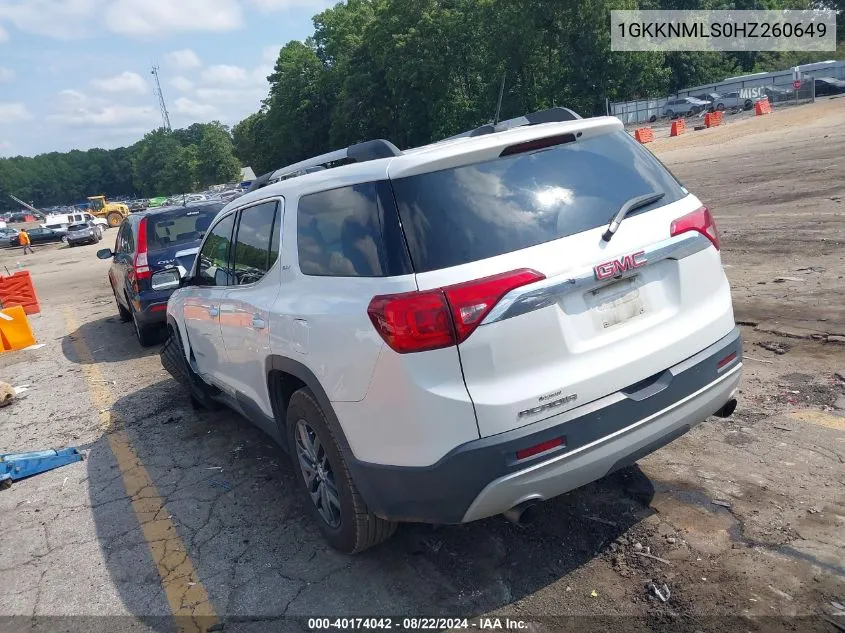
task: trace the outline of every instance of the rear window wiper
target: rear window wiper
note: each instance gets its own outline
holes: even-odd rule
[[[666,195],[662,192],[653,192],[651,193],[635,197],[627,201],[619,210],[610,222],[602,237],[605,242],[609,242],[618,229],[621,222],[630,212],[648,205],[661,199]]]

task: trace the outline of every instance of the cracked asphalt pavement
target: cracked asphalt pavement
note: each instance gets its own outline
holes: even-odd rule
[[[833,630],[845,622],[834,605],[845,602],[845,304],[841,290],[845,273],[845,111],[842,100],[824,101],[653,144],[653,150],[714,212],[722,232],[724,261],[745,339],[745,373],[738,411],[729,419],[711,419],[638,464],[541,506],[536,523],[521,529],[498,517],[462,526],[405,525],[384,545],[350,558],[326,547],[303,510],[290,463],[270,439],[234,413],[194,411],[180,387],[161,369],[156,348],[139,348],[130,325],[119,322],[106,276],[108,264],[94,258],[95,247],[39,247],[28,257],[15,249],[0,252],[0,268],[25,264],[33,275],[43,312],[30,319],[42,349],[0,354],[0,380],[30,388],[0,414],[0,453],[73,445],[86,451],[88,459],[17,483],[0,495],[0,630],[7,631],[243,631],[308,629],[303,616],[507,616],[524,620],[536,631],[563,629],[565,616],[595,616],[577,626],[611,631],[650,630],[686,622],[695,630]],[[663,603],[648,584],[671,589]]]

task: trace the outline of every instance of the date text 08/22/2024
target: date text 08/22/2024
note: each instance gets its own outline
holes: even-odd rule
[[[373,618],[308,618],[307,627],[311,631],[328,630],[448,630],[462,629],[467,630],[473,629],[484,630],[507,630],[516,631],[529,629],[529,625],[527,621],[508,618],[491,617],[469,618],[444,618],[408,617],[399,618],[387,617],[375,617]]]

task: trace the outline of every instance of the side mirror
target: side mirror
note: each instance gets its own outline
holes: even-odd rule
[[[97,251],[96,256],[100,259],[105,260],[113,258],[115,254],[110,248],[104,248],[106,249],[101,249]]]
[[[181,284],[181,276],[179,270],[175,268],[171,268],[153,274],[151,280],[151,285],[153,290],[169,290],[179,288]]]

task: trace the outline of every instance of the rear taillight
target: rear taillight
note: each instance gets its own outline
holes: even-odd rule
[[[133,266],[136,279],[145,279],[151,277],[151,271],[149,267],[147,252],[147,218],[142,218],[138,226],[136,254],[133,262]]]
[[[522,269],[473,281],[446,287],[442,289],[445,293],[450,306],[459,344],[466,339],[501,298],[511,290],[544,279],[544,275],[536,271],[528,269]]]
[[[711,213],[707,207],[702,207],[697,210],[673,221],[670,226],[670,233],[672,237],[690,231],[696,231],[702,234],[708,238],[718,251],[720,248],[720,239],[715,221]]]
[[[368,307],[368,313],[375,328],[391,348],[400,353],[405,353],[443,348],[455,344],[454,332],[445,298],[441,290],[425,292],[414,292],[373,297]]]
[[[511,290],[544,279],[544,275],[530,269],[522,269],[473,281],[431,290],[373,297],[368,307],[368,313],[375,328],[391,348],[400,353],[407,353],[438,349],[465,341],[500,299]]]

